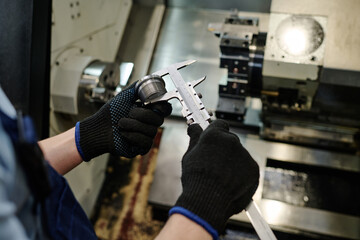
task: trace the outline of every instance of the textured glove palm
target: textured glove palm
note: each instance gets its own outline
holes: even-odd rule
[[[198,124],[189,126],[188,131],[190,138],[190,142],[189,147],[182,160],[182,176],[181,178],[183,190],[175,205],[184,208],[200,217],[218,231],[222,231],[229,217],[243,210],[250,201],[257,188],[259,179],[259,167],[247,151],[241,144],[238,137],[229,131],[229,127],[227,123],[220,120],[214,121],[204,132]]]
[[[171,114],[172,109],[170,104],[166,102],[160,102],[151,105],[151,109],[147,108],[137,107],[134,102],[138,99],[133,83],[133,85],[121,92],[115,97],[107,103],[95,114],[76,124],[75,135],[76,143],[78,150],[84,161],[88,161],[95,157],[105,153],[111,153],[115,155],[127,157],[133,157],[139,154],[144,154],[148,152],[151,147],[154,138],[157,132],[157,128],[163,123],[165,117]]]

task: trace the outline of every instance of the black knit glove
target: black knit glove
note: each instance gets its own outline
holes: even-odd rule
[[[189,125],[188,132],[190,139],[189,147],[182,160],[182,175],[181,179],[183,188],[183,192],[176,202],[175,207],[170,210],[170,214],[175,213],[179,213],[184,215],[201,225],[215,238],[217,238],[217,232],[222,231],[224,228],[227,220],[234,214],[241,212],[249,203],[258,186],[259,178],[259,167],[247,151],[241,144],[238,137],[229,131],[229,127],[227,123],[220,120],[215,120],[204,132],[198,124]]]
[[[167,102],[160,102],[152,104],[145,108],[136,106],[135,102],[138,98],[135,89],[135,84],[132,84],[129,88],[121,92],[115,97],[104,105],[98,112],[86,119],[77,123],[75,130],[75,139],[77,148],[84,161],[88,161],[95,157],[105,153],[111,153],[115,155],[127,157],[133,157],[139,154],[146,154],[150,149],[158,128],[163,123],[164,117],[169,116],[172,110],[171,105]]]

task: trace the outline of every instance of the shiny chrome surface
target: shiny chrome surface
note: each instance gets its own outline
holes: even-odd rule
[[[360,239],[360,222],[359,218],[351,216],[315,209],[299,207],[294,206],[277,201],[265,199],[262,199],[258,205],[264,217],[272,227],[274,229],[292,233],[307,232],[328,235],[343,238],[356,239]],[[246,221],[248,220],[244,214],[237,214],[232,217],[233,220]]]
[[[84,70],[80,82],[80,86],[99,87],[115,88],[119,83],[120,79],[119,78],[119,74],[120,70],[117,64],[108,62],[98,61],[99,60],[91,62]]]
[[[269,60],[283,62],[299,64],[323,65],[325,56],[325,49],[327,34],[327,18],[323,16],[297,15],[274,13],[270,13],[269,29],[266,41],[266,49],[264,58]]]
[[[360,16],[358,13],[360,12],[360,1],[356,0],[318,0],[314,2],[313,0],[304,0],[300,1],[296,0],[272,0],[271,5],[271,12],[275,13],[312,15],[325,16],[330,20],[326,22],[325,39],[325,54],[323,64],[324,68],[348,70],[359,71],[360,69]],[[340,79],[342,79],[342,82],[350,80],[341,73]]]
[[[257,234],[261,240],[275,240],[277,239],[268,224],[264,219],[260,212],[259,208],[253,200],[252,199],[250,203],[249,204],[245,209],[246,215],[247,215],[255,230]]]
[[[313,18],[309,16],[299,15],[293,15],[283,20],[278,26],[276,30],[276,39],[278,44],[282,50],[291,55],[300,56],[306,55],[314,52],[323,43],[324,39],[324,31],[321,25]]]
[[[81,106],[83,101],[96,102],[106,102],[116,94],[115,89],[119,85],[120,79],[120,70],[119,66],[115,63],[111,62],[104,62],[99,60],[95,60],[88,65],[83,71],[79,84],[78,97]]]
[[[147,102],[157,97],[164,95],[167,91],[165,87],[165,83],[164,81],[160,76],[156,75],[147,75],[138,81],[135,86],[136,91],[138,94],[142,102]]]
[[[131,75],[134,67],[134,63],[128,62],[122,62],[119,67],[120,69],[120,86],[125,86],[127,85]]]

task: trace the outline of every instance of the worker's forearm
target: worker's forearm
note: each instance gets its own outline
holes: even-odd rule
[[[58,173],[63,175],[71,170],[78,165],[83,161],[77,149],[75,142],[75,127],[65,132],[50,138],[38,142],[40,147],[43,152],[45,158],[50,164]]]
[[[211,240],[212,238],[210,234],[202,227],[184,216],[180,214],[172,214],[168,221],[155,240],[192,240]]]

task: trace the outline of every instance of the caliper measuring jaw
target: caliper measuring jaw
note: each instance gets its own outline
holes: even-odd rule
[[[205,76],[197,80],[190,82],[185,82],[178,70],[183,68],[197,61],[195,60],[187,60],[187,61],[176,63],[142,78],[136,85],[136,90],[142,101],[145,105],[161,101],[167,101],[171,99],[177,98],[180,102],[182,106],[182,114],[187,120],[187,124],[199,124],[204,131],[209,126],[210,122],[210,116],[200,98],[193,88],[205,80]],[[262,216],[255,202],[252,200],[245,209],[246,213],[259,237],[262,240],[275,240],[276,238],[268,224]],[[169,75],[176,89],[168,93],[165,88],[165,84],[162,77],[168,75]]]
[[[145,105],[156,102],[161,101],[167,101],[176,97],[180,102],[182,106],[182,114],[187,120],[188,125],[195,123],[197,123],[204,129],[209,125],[210,117],[209,113],[206,110],[199,96],[193,88],[205,80],[205,76],[197,80],[190,82],[185,82],[178,70],[183,68],[197,61],[195,60],[189,60],[187,61],[181,62],[168,66],[168,67],[153,73],[140,80],[140,84],[143,79],[150,81],[156,79],[162,78],[164,76],[169,75],[171,79],[175,86],[175,90],[168,92],[154,98],[149,97],[145,100],[141,99]],[[141,85],[137,89],[141,89]]]

